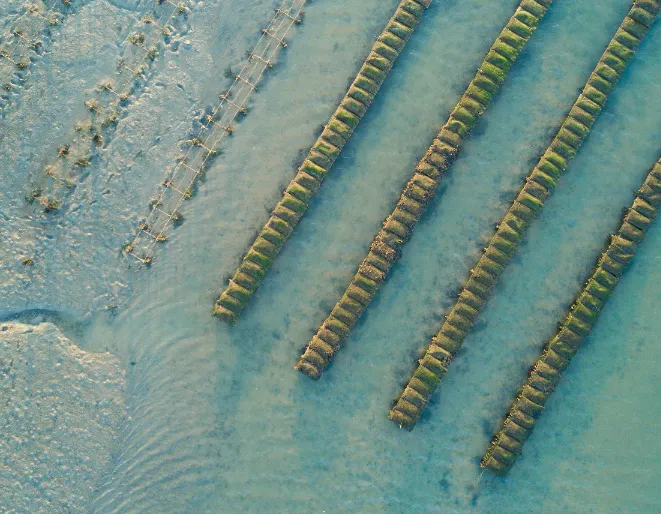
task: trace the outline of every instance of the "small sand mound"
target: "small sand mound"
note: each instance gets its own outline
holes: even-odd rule
[[[0,511],[61,513],[86,511],[92,494],[103,474],[109,466],[119,427],[125,413],[124,400],[125,377],[117,359],[110,354],[89,354],[70,342],[53,324],[45,323],[34,326],[15,323],[0,324]]]

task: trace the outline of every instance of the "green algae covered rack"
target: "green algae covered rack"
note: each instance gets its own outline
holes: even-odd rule
[[[357,76],[298,171],[295,177],[285,190],[283,197],[272,212],[270,218],[253,243],[229,283],[216,302],[213,313],[226,322],[234,323],[255,292],[270,267],[314,197],[322,186],[322,182],[372,102],[400,53],[420,22],[422,17],[432,0],[402,0],[393,16],[377,39]]]
[[[389,416],[391,420],[408,430],[412,429],[445,373],[450,362],[460,349],[467,334],[474,324],[500,275],[515,254],[528,226],[539,213],[548,197],[589,133],[592,125],[605,104],[609,95],[654,21],[661,7],[661,0],[636,0],[624,19],[555,137],[535,167],[493,236],[480,259],[474,267],[453,308],[448,315],[421,360],[408,384],[391,410]]]
[[[661,158],[650,171],[616,234],[612,236],[606,250],[600,257],[594,270],[576,299],[570,311],[556,334],[547,344],[533,366],[510,409],[499,432],[495,436],[481,463],[482,467],[490,470],[499,475],[505,475],[513,466],[544,407],[546,401],[557,385],[563,372],[596,322],[603,307],[633,258],[636,250],[661,206]]]
[[[410,237],[417,222],[428,204],[434,196],[446,170],[452,165],[464,141],[503,83],[510,69],[550,6],[553,0],[523,0],[496,40],[461,98],[423,158],[418,163],[395,208],[372,243],[368,254],[361,264],[344,294],[311,340],[296,366],[299,371],[313,379],[318,379],[339,350],[349,332],[375,295],[391,267],[398,258],[402,247]]]

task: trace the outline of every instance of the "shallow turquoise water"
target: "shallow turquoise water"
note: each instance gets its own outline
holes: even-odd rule
[[[534,356],[560,319],[652,163],[661,147],[661,67],[661,26],[655,26],[612,97],[587,142],[540,216],[417,428],[408,434],[385,418],[390,406],[487,240],[541,151],[545,148],[630,5],[630,0],[557,0],[451,171],[387,282],[326,375],[315,384],[292,370],[298,355],[347,284],[408,177],[518,1],[435,0],[318,196],[236,327],[229,328],[209,316],[213,301],[294,172],[292,162],[313,142],[316,128],[325,122],[398,1],[315,1],[306,8],[306,22],[292,33],[290,46],[253,101],[250,111],[185,212],[186,223],[176,231],[149,272],[126,271],[117,254],[165,171],[178,155],[177,141],[187,136],[193,114],[222,90],[221,73],[248,50],[275,2],[259,1],[248,7],[234,0],[201,2],[191,14],[190,46],[160,62],[155,80],[125,118],[98,171],[78,193],[74,214],[56,225],[48,239],[26,220],[50,266],[20,305],[80,315],[79,299],[64,297],[72,275],[85,284],[82,298],[95,305],[118,302],[117,315],[92,309],[83,319],[85,333],[75,341],[86,350],[110,350],[119,356],[128,373],[127,418],[114,459],[89,509],[100,512],[658,512],[661,507],[660,424],[654,410],[660,376],[654,339],[661,332],[655,251],[661,247],[661,232],[653,226],[637,258],[550,402],[524,453],[507,479],[480,476],[479,461]],[[30,126],[32,158],[49,153],[37,143],[48,122],[22,110],[10,122],[15,131]],[[70,64],[72,106],[93,82],[82,62]],[[57,117],[64,132],[76,116],[55,102],[40,107]],[[98,0],[79,16],[115,9],[117,18],[129,12]],[[111,68],[118,52],[110,44],[98,66]],[[28,164],[11,178],[17,188],[31,168]],[[47,88],[46,65],[35,87]],[[94,37],[107,39],[112,31],[101,26]],[[19,201],[5,197],[3,213]]]

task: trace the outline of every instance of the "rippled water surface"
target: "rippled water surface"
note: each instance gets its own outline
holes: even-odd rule
[[[661,149],[661,24],[654,27],[611,97],[588,140],[546,205],[414,432],[403,432],[386,418],[388,410],[481,251],[541,151],[545,149],[629,7],[630,0],[557,0],[449,173],[388,280],[321,381],[312,382],[292,369],[301,351],[343,291],[411,173],[518,2],[514,0],[434,0],[363,121],[237,326],[229,328],[210,315],[213,302],[295,171],[294,166],[333,111],[398,0],[314,0],[251,104],[193,199],[184,208],[185,221],[162,248],[149,271],[128,270],[118,253],[181,150],[178,142],[189,137],[194,118],[228,86],[223,70],[243,60],[279,1],[207,0],[192,3],[188,32],[154,63],[154,74],[75,194],[65,215],[49,220],[25,208],[25,191],[82,114],[89,89],[114,70],[128,25],[150,9],[150,2],[94,0],[83,4],[66,22],[46,57],[38,63],[0,131],[0,166],[8,182],[0,195],[3,315],[57,317],[61,328],[86,352],[111,351],[126,370],[126,413],[108,469],[90,497],[90,512],[390,512],[653,513],[661,511],[661,426],[657,412],[661,375],[659,366],[661,226],[654,226],[581,352],[576,356],[508,479],[482,474],[478,463],[531,363],[560,320]],[[0,12],[6,18],[21,5],[13,2]],[[29,255],[36,263],[28,269],[19,262]]]

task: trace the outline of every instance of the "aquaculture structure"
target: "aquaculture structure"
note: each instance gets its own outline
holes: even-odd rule
[[[543,208],[545,201],[587,137],[592,126],[622,74],[656,18],[661,6],[661,0],[636,0],[621,24],[556,135],[525,182],[514,202],[502,220],[480,259],[472,269],[469,278],[452,309],[448,314],[404,390],[390,412],[389,418],[407,430],[412,429],[473,325],[503,270],[514,256],[530,224]]]
[[[294,178],[286,188],[282,199],[273,210],[270,218],[253,243],[229,283],[216,302],[213,314],[230,323],[234,323],[259,286],[270,267],[306,210],[313,197],[318,193],[325,177],[371,104],[398,56],[417,27],[431,0],[402,0],[392,18],[376,41],[345,96],[318,138]]]
[[[20,12],[10,24],[9,30],[0,36],[0,115],[4,116],[9,111],[13,100],[20,92],[32,71],[35,64],[47,50],[48,45],[56,33],[55,28],[61,26],[64,18],[73,12],[82,4],[81,0],[38,0],[22,8]]]
[[[88,167],[92,165],[100,150],[108,145],[115,132],[119,122],[126,114],[128,106],[140,97],[150,77],[151,66],[161,49],[163,43],[168,44],[181,28],[176,22],[190,11],[185,1],[176,3],[168,0],[158,0],[151,11],[143,17],[137,30],[132,30],[124,43],[122,53],[118,62],[115,76],[100,83],[86,102],[87,118],[76,123],[71,140],[60,146],[54,159],[44,167],[44,173],[25,196],[29,202],[42,207],[45,212],[61,211],[67,197],[88,174]]]
[[[372,243],[367,256],[362,262],[347,289],[310,342],[296,365],[297,369],[311,378],[318,379],[340,349],[349,332],[371,301],[394,263],[399,257],[402,248],[411,235],[419,219],[433,197],[445,173],[454,162],[463,144],[499,89],[517,58],[551,5],[552,0],[523,0],[498,36],[463,95],[427,151],[416,167],[412,177],[405,187],[392,214],[387,218]]]
[[[564,371],[597,321],[601,311],[632,259],[648,228],[656,217],[661,204],[661,158],[647,176],[616,234],[612,235],[606,250],[600,257],[594,270],[588,278],[555,336],[545,346],[540,356],[535,362],[510,409],[503,423],[482,460],[481,465],[499,475],[506,475],[521,453],[523,446],[543,411],[545,403],[557,385]]]
[[[124,255],[129,256],[144,266],[152,263],[156,245],[167,240],[171,231],[182,222],[181,207],[184,202],[192,198],[198,181],[203,175],[220,151],[220,145],[224,139],[234,133],[234,123],[237,118],[247,115],[249,101],[265,72],[272,67],[280,50],[287,47],[286,37],[294,24],[301,23],[303,11],[306,0],[284,0],[271,19],[267,27],[261,30],[261,36],[254,48],[250,52],[247,60],[240,72],[234,76],[231,87],[219,95],[219,103],[203,115],[197,134],[187,142],[188,148],[161,184],[150,204],[150,211],[145,220],[140,223],[137,231],[132,240],[124,246]]]

